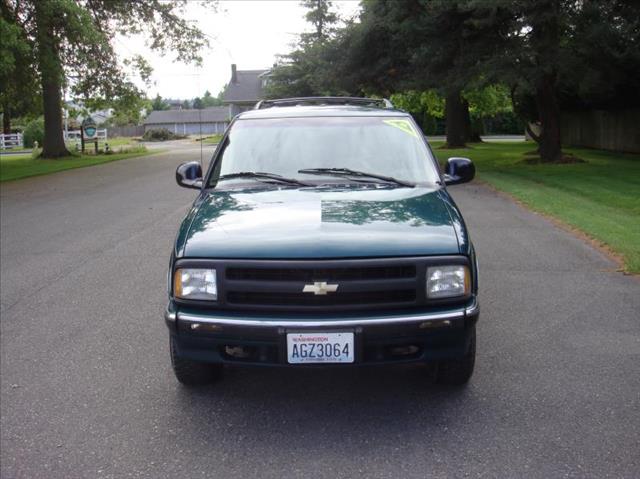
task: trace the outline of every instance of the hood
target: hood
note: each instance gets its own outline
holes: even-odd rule
[[[342,189],[282,189],[218,191],[207,194],[196,203],[184,223],[178,236],[176,251],[178,257],[211,258],[271,258],[288,259],[380,257],[459,254],[459,245],[445,193],[435,189],[418,187],[414,188]]]

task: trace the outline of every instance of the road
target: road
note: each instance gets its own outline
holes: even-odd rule
[[[476,374],[465,390],[436,388],[421,368],[298,370],[230,370],[218,385],[193,391],[176,383],[169,365],[167,334],[163,320],[167,263],[176,228],[195,193],[175,186],[173,168],[182,161],[199,158],[199,145],[176,143],[165,153],[4,184],[0,187],[1,203],[1,471],[2,478],[112,478],[129,477],[311,478],[534,477],[640,477],[640,281],[615,272],[615,265],[599,252],[541,218],[478,184],[451,188],[467,220],[479,254],[481,282],[481,313]]]

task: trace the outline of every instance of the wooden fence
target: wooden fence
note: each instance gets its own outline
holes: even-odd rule
[[[108,128],[108,133],[109,137],[113,138],[118,137],[140,137],[144,135],[145,129],[143,125],[133,126],[111,127]]]
[[[597,110],[591,111],[563,113],[561,127],[562,143],[566,145],[602,149],[614,151],[640,153],[640,109],[612,111],[601,111]]]

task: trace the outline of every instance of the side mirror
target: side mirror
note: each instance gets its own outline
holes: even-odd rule
[[[201,189],[203,185],[202,170],[200,163],[196,161],[182,163],[176,170],[176,181],[178,185],[186,188]]]
[[[452,185],[464,183],[471,181],[475,175],[475,167],[472,161],[467,158],[457,157],[453,157],[448,159],[445,170],[444,179],[446,185]]]

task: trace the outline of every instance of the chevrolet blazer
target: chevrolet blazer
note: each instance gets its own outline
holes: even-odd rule
[[[188,385],[204,384],[219,378],[225,364],[300,367],[432,363],[438,383],[462,385],[472,376],[475,361],[476,325],[479,315],[476,254],[461,213],[445,187],[471,180],[476,172],[470,159],[449,158],[443,174],[423,134],[408,113],[394,109],[387,100],[333,97],[316,97],[265,101],[236,117],[227,129],[204,174],[198,161],[179,165],[175,175],[179,185],[199,191],[179,229],[170,260],[168,279],[169,300],[164,317],[170,333],[170,358],[177,380]]]

